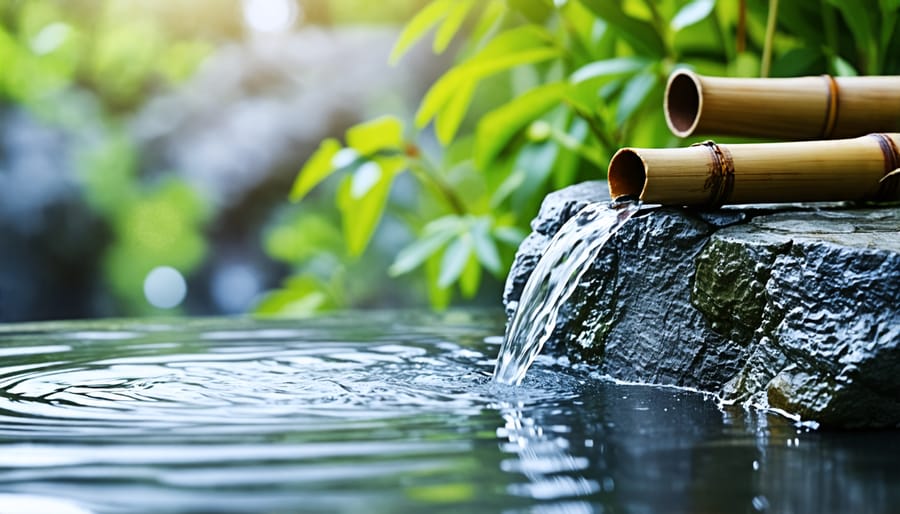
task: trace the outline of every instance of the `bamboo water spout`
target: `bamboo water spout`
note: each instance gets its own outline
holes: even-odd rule
[[[892,173],[900,167],[900,133],[879,133],[852,139],[827,141],[718,145],[711,141],[685,148],[667,149],[622,148],[613,157],[608,168],[608,183],[612,198],[628,195],[638,196],[646,203],[713,207],[729,204],[857,200],[900,200],[900,173]]]
[[[727,78],[702,76],[682,68],[671,75],[666,88],[664,107],[667,124],[674,134],[684,138],[693,134],[729,135],[789,139],[822,139],[855,137],[870,133],[900,131],[900,76],[832,77],[828,75],[791,78]]]

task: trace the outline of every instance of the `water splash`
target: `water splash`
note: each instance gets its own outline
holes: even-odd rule
[[[598,202],[589,204],[565,223],[548,245],[525,285],[511,323],[507,327],[505,338],[499,354],[493,377],[495,381],[507,384],[519,384],[555,328],[560,307],[572,294],[589,265],[609,238],[626,222],[638,212],[642,204],[638,199],[620,198],[610,203]]]

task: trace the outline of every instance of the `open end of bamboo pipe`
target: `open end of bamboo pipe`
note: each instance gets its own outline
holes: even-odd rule
[[[615,199],[624,196],[632,196],[637,198],[642,196],[646,182],[646,167],[642,158],[635,152],[627,148],[618,151],[611,160],[608,171],[608,182],[611,198]]]
[[[698,76],[692,72],[685,70],[678,70],[671,75],[667,84],[664,102],[664,107],[667,123],[671,131],[678,136],[685,137],[691,135],[696,128],[699,121],[702,107],[702,87]]]

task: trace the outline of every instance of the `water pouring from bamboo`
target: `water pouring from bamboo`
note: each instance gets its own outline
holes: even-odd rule
[[[608,168],[608,183],[613,199],[624,195],[638,196],[642,202],[715,208],[727,204],[859,200],[900,200],[900,173],[894,173],[900,166],[900,133],[879,133],[851,139],[824,141],[719,145],[710,141],[685,148],[665,149],[622,148],[613,157]]]
[[[828,75],[790,78],[731,78],[702,76],[684,68],[671,74],[666,87],[664,107],[667,124],[674,134],[685,137],[696,134],[746,136],[785,139],[823,139],[856,137],[871,133],[900,131],[900,76],[832,77]]]

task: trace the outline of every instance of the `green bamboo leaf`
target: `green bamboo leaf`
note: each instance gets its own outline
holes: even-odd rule
[[[517,248],[526,237],[526,232],[514,226],[502,226],[500,227],[495,227],[492,232],[496,239],[512,247]]]
[[[482,273],[482,269],[479,261],[474,254],[470,254],[465,266],[459,278],[460,290],[464,298],[472,298],[477,294],[481,279]]]
[[[478,260],[484,267],[496,275],[500,275],[502,266],[500,255],[496,245],[490,234],[490,223],[488,219],[482,219],[473,225],[471,232],[474,250]]]
[[[443,145],[447,145],[451,142],[463,120],[467,111],[475,91],[475,83],[473,80],[462,83],[445,107],[437,116],[435,120],[435,130],[437,138]]]
[[[336,308],[336,302],[325,291],[325,285],[313,276],[309,275],[302,275],[290,278],[284,287],[266,294],[254,309],[254,314],[267,317],[307,317],[319,312]]]
[[[852,65],[845,60],[839,56],[834,56],[831,60],[832,66],[835,72],[839,76],[858,76],[858,73]]]
[[[573,83],[578,83],[597,78],[614,76],[634,73],[644,68],[651,62],[646,59],[635,57],[619,57],[590,63],[583,66],[571,74],[569,80]]]
[[[607,0],[581,0],[581,2],[595,14],[609,23],[619,36],[638,52],[644,55],[652,57],[664,57],[666,53],[666,46],[658,32],[651,23],[629,16],[624,12],[618,2]]]
[[[376,162],[368,161],[359,166],[352,174],[351,185],[351,196],[355,199],[359,199],[365,196],[379,182],[383,175],[381,167]]]
[[[630,119],[636,111],[647,99],[658,83],[658,75],[651,70],[647,70],[637,75],[627,82],[620,97],[616,114],[616,123],[620,126]]]
[[[365,195],[360,198],[354,198],[353,193],[352,176],[345,176],[340,184],[337,195],[337,204],[341,214],[344,237],[348,252],[352,256],[360,256],[366,248],[384,212],[393,176],[388,174],[382,174],[378,182],[367,191]]]
[[[546,31],[541,28],[529,25],[505,31],[497,35],[476,55],[453,68],[440,77],[425,95],[415,116],[415,125],[420,128],[428,124],[449,102],[462,85],[468,82],[476,82],[491,74],[506,70],[515,66],[537,62],[559,56],[559,49],[548,46],[552,38]]]
[[[474,4],[474,0],[456,0],[450,10],[437,32],[433,41],[433,51],[438,54],[442,53],[447,47],[454,36],[458,31]]]
[[[673,18],[670,24],[671,28],[677,32],[684,28],[697,23],[708,17],[712,13],[715,6],[715,0],[694,0],[681,8]]]
[[[441,261],[440,272],[437,283],[441,287],[448,287],[459,278],[470,256],[472,249],[471,237],[467,234],[463,234],[449,244],[443,254]]]
[[[532,23],[539,24],[543,24],[553,11],[552,3],[541,0],[507,0],[507,4],[514,10],[522,14]]]
[[[474,152],[474,159],[477,166],[481,169],[487,169],[491,163],[508,144],[511,139],[533,120],[561,102],[568,89],[568,85],[561,82],[556,82],[537,87],[514,99],[484,116],[477,125]]]
[[[503,31],[490,40],[479,52],[470,58],[463,64],[469,64],[479,61],[489,61],[502,56],[520,51],[548,46],[555,40],[554,36],[542,27],[535,25],[525,25]]]
[[[423,264],[427,259],[433,255],[449,241],[455,234],[446,230],[445,232],[439,232],[415,241],[401,250],[397,255],[389,270],[390,276],[396,276],[407,273]]]
[[[432,28],[440,22],[454,6],[454,0],[437,0],[427,4],[423,9],[416,14],[413,18],[405,27],[394,46],[389,57],[389,63],[392,65],[396,64],[405,53]]]
[[[437,253],[429,257],[425,266],[429,301],[433,309],[440,311],[447,308],[452,298],[452,292],[450,288],[438,285],[438,280],[441,270],[441,255]]]
[[[482,45],[483,42],[501,26],[505,15],[508,11],[504,1],[498,1],[497,0],[487,2],[483,9],[478,21],[468,35],[468,39],[473,45],[476,48]]]
[[[444,106],[448,103],[464,77],[460,68],[453,68],[440,77],[432,86],[428,91],[424,97],[415,116],[414,122],[418,128],[422,128],[429,123]]]
[[[447,215],[436,219],[426,224],[423,230],[423,235],[428,236],[443,232],[451,232],[455,234],[462,233],[465,229],[465,222],[463,218],[457,215]]]
[[[312,189],[336,170],[331,161],[341,148],[340,143],[334,139],[327,139],[322,142],[318,148],[307,161],[299,173],[293,185],[290,195],[291,201],[296,202],[300,200]]]
[[[506,177],[496,189],[491,197],[490,206],[493,209],[498,208],[502,202],[508,198],[513,193],[521,187],[527,177],[525,172],[520,169],[516,169],[509,173]]]
[[[403,148],[403,123],[395,116],[383,116],[372,120],[355,125],[346,132],[347,145],[362,155],[367,156],[382,150]]]
[[[868,73],[875,73],[879,66],[879,50],[876,35],[881,34],[873,16],[877,16],[877,6],[873,6],[868,2],[856,1],[852,2],[836,0],[828,0],[834,7],[838,9],[852,34],[858,49],[865,54],[864,70]]]
[[[535,63],[558,57],[559,49],[545,47],[523,51],[489,60],[482,60],[472,63],[467,63],[451,70],[440,79],[426,95],[416,115],[415,122],[418,127],[422,128],[450,103],[455,94],[468,92],[468,82],[474,83],[492,74],[507,70],[516,66]],[[459,109],[463,105],[454,103],[454,109]],[[467,101],[464,108],[468,107]]]

